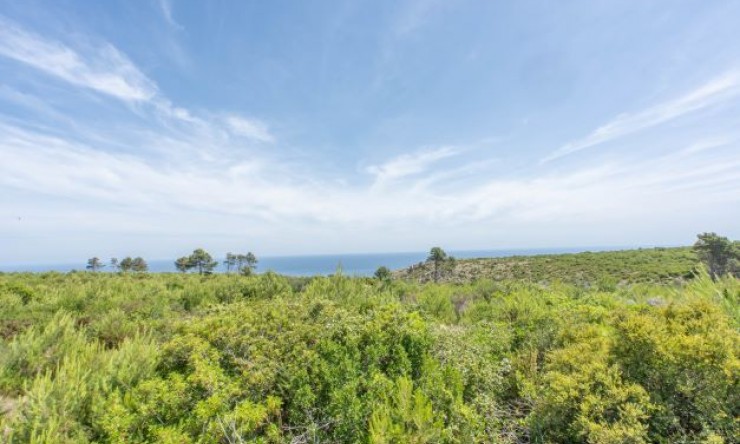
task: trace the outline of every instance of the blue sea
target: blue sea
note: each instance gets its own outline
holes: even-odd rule
[[[280,274],[295,276],[332,275],[340,268],[345,275],[370,276],[381,266],[385,266],[393,270],[407,267],[425,261],[428,252],[407,252],[405,253],[344,254],[289,256],[271,256],[259,257],[257,272],[273,271]],[[488,250],[448,251],[448,254],[460,259],[471,258],[499,257],[570,253],[623,250],[630,247],[584,247],[580,248],[511,249],[507,250]],[[77,263],[55,264],[36,264],[0,265],[0,272],[40,272],[49,271],[68,272],[74,270],[85,270],[86,259]],[[175,272],[174,259],[169,260],[148,260],[150,272]],[[220,265],[218,271],[226,271]]]

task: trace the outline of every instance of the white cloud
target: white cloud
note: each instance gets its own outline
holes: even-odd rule
[[[33,212],[33,224],[23,236],[38,237],[79,230],[81,241],[93,245],[91,234],[100,224],[115,244],[120,236],[181,237],[181,242],[199,242],[200,237],[219,236],[231,243],[233,239],[273,237],[263,248],[274,254],[276,242],[283,242],[288,253],[362,248],[407,249],[406,236],[414,236],[426,243],[450,232],[482,247],[513,241],[511,236],[549,236],[551,226],[559,224],[574,232],[566,243],[581,240],[578,228],[595,225],[621,231],[614,219],[631,220],[632,227],[653,221],[669,221],[686,211],[686,202],[720,202],[708,217],[737,203],[740,192],[740,159],[728,149],[712,150],[737,140],[718,136],[700,139],[683,150],[662,158],[648,158],[639,164],[627,161],[548,173],[544,168],[518,168],[508,172],[491,159],[482,159],[478,148],[444,146],[407,152],[364,169],[372,183],[359,184],[348,176],[328,177],[312,168],[310,159],[301,168],[283,156],[283,150],[256,150],[250,142],[278,143],[264,122],[216,110],[190,110],[174,105],[124,56],[111,47],[114,57],[103,52],[75,50],[15,28],[0,30],[0,53],[49,72],[75,85],[92,88],[107,95],[130,102],[145,102],[145,106],[126,107],[136,115],[109,123],[103,118],[87,122],[70,115],[75,124],[59,129],[38,122],[41,112],[58,113],[55,102],[0,87],[1,98],[34,111],[35,118],[24,122],[0,115],[0,189],[2,196],[0,212],[14,215],[0,221],[0,231],[12,238],[31,223],[18,224],[17,216]],[[585,138],[570,145],[573,152],[647,128],[719,102],[737,93],[739,78],[728,74],[678,99],[633,114],[621,116]],[[489,231],[511,229],[511,233],[486,238]],[[385,234],[393,232],[398,243],[386,243]],[[121,65],[138,75],[122,75]],[[8,35],[21,45],[10,45]]]
[[[679,152],[682,155],[686,155],[693,154],[725,146],[731,143],[733,139],[727,136],[715,136],[704,139],[698,141],[693,143]]]
[[[441,160],[458,155],[460,151],[453,147],[445,147],[421,150],[413,153],[403,154],[388,161],[380,165],[373,165],[368,167],[366,171],[375,176],[375,186],[383,186],[389,183],[397,180],[424,172],[433,164]]]
[[[420,173],[431,163],[455,154],[452,148],[423,151],[399,157],[377,168],[385,178],[383,193],[373,186],[336,186],[332,181],[315,178],[296,180],[296,175],[280,171],[285,165],[257,160],[192,159],[188,157],[173,157],[165,161],[105,152],[90,146],[4,125],[0,132],[0,149],[4,157],[0,167],[0,187],[85,202],[86,207],[93,209],[105,204],[152,214],[152,225],[171,231],[170,223],[157,223],[158,214],[178,221],[177,230],[195,230],[188,224],[189,214],[207,214],[214,223],[224,215],[247,218],[252,223],[309,225],[317,223],[329,230],[335,227],[408,227],[429,223],[444,226],[490,220],[499,223],[535,223],[543,227],[554,221],[586,222],[611,218],[614,214],[638,216],[648,207],[654,212],[683,209],[686,201],[720,199],[730,202],[740,194],[739,160],[730,158],[721,163],[700,158],[689,163],[670,162],[640,166],[617,164],[531,177],[489,178],[476,185],[467,184],[453,188],[429,186],[415,187],[388,179],[407,177]],[[203,140],[192,140],[193,145],[203,144]],[[721,187],[722,193],[706,192]],[[680,193],[671,189],[681,185]]]
[[[226,118],[226,122],[232,133],[241,136],[258,141],[268,143],[275,143],[275,137],[270,132],[266,124],[258,120],[241,117],[233,115]]]
[[[688,114],[720,103],[740,95],[740,71],[735,70],[726,73],[710,81],[698,88],[676,99],[662,103],[636,113],[629,113],[618,116],[610,122],[598,128],[583,138],[568,143],[561,147],[542,159],[541,162],[548,162],[574,153],[589,148],[653,127]]]
[[[0,17],[0,55],[25,63],[77,86],[85,87],[126,101],[148,101],[157,94],[157,86],[142,73],[129,59],[110,44],[101,44],[82,54],[59,42],[45,39],[18,26]]]
[[[175,104],[158,91],[156,84],[145,76],[127,57],[107,42],[93,47],[78,47],[74,49],[59,42],[42,37],[0,17],[0,54],[29,65],[77,86],[88,88],[123,101],[143,105],[128,108],[140,119],[138,123],[124,128],[120,121],[114,126],[122,129],[110,134],[98,134],[98,141],[107,138],[112,140],[98,149],[114,145],[126,149],[126,141],[138,138],[137,143],[129,143],[129,149],[139,152],[148,152],[160,156],[195,157],[226,160],[225,153],[233,150],[244,151],[245,147],[229,140],[229,134],[265,143],[274,143],[276,139],[264,122],[235,115],[225,116],[221,113],[195,112]],[[22,94],[9,88],[0,88],[0,97],[43,112],[59,121],[65,120],[65,115],[57,113],[47,100],[38,100],[31,102],[32,96]],[[72,130],[93,137],[93,132],[75,123]]]

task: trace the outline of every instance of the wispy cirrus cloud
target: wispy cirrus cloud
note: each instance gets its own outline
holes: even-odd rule
[[[381,187],[395,181],[424,172],[432,165],[438,161],[458,155],[461,151],[457,148],[448,146],[421,150],[411,153],[401,155],[391,159],[382,164],[369,166],[366,171],[375,177],[374,186]]]
[[[231,115],[226,118],[225,121],[230,131],[234,134],[258,141],[268,143],[275,143],[275,137],[269,130],[266,124],[260,120]]]
[[[686,200],[707,201],[707,196],[732,203],[740,191],[739,160],[731,157],[720,163],[701,158],[685,163],[680,159],[640,166],[619,163],[587,167],[565,172],[526,177],[506,178],[490,177],[482,183],[451,188],[431,186],[415,187],[403,182],[387,182],[382,194],[373,186],[336,187],[331,181],[312,178],[297,181],[295,175],[283,174],[282,165],[244,159],[229,161],[225,166],[222,159],[171,158],[164,167],[161,162],[128,154],[105,152],[88,145],[3,124],[0,128],[0,149],[4,154],[4,162],[0,163],[0,186],[44,195],[71,198],[92,208],[106,203],[167,215],[167,224],[152,218],[152,224],[172,231],[171,220],[180,220],[179,224],[187,224],[187,214],[208,212],[214,215],[256,216],[252,224],[308,220],[331,225],[358,224],[373,227],[395,224],[407,225],[427,221],[454,224],[486,220],[508,221],[534,221],[598,219],[614,212],[632,214],[648,206],[654,211],[683,209]],[[425,160],[399,167],[393,177],[409,177],[427,170],[421,165],[451,154],[440,150],[427,153]],[[392,159],[384,165],[401,165],[398,159]],[[672,189],[681,186],[680,193]]]
[[[90,45],[78,45],[74,48],[58,41],[43,37],[5,19],[0,16],[0,55],[20,62],[81,88],[91,89],[104,95],[130,103],[146,104],[135,112],[143,116],[152,116],[164,121],[165,129],[181,124],[187,125],[186,133],[191,134],[195,131],[215,133],[227,131],[231,134],[257,142],[274,143],[276,139],[264,121],[232,114],[224,118],[218,113],[198,113],[176,105],[160,92],[155,82],[147,77],[131,60],[112,45],[106,42]],[[3,95],[15,101],[24,100],[24,106],[29,104],[30,97],[9,90]]]
[[[692,143],[677,154],[682,155],[689,155],[698,153],[717,148],[723,147],[728,145],[736,140],[736,138],[725,135],[719,135],[710,137],[696,141]]]
[[[169,25],[177,29],[183,29],[183,26],[174,19],[173,8],[171,0],[158,0],[158,4],[165,20]]]
[[[740,95],[740,70],[732,70],[713,79],[694,90],[682,96],[635,113],[628,113],[620,115],[608,123],[598,128],[586,136],[568,143],[541,159],[542,163],[549,162],[595,146],[656,126],[734,98]]]
[[[598,236],[583,241],[583,231],[617,232],[670,221],[672,227],[695,216],[705,226],[722,217],[734,221],[740,190],[740,168],[732,115],[715,125],[664,135],[658,148],[650,150],[630,144],[607,164],[585,162],[557,164],[558,169],[536,164],[540,155],[526,152],[531,143],[514,135],[495,146],[487,141],[472,145],[464,142],[466,135],[437,135],[428,131],[421,137],[406,137],[405,128],[363,148],[350,139],[342,156],[316,145],[346,143],[341,139],[311,141],[311,134],[290,131],[306,139],[291,140],[271,123],[253,117],[249,109],[220,108],[215,96],[200,102],[167,86],[169,97],[133,63],[137,54],[125,55],[107,43],[91,45],[64,38],[58,42],[11,23],[0,30],[0,54],[27,68],[45,72],[66,83],[67,89],[38,87],[34,82],[18,82],[8,75],[0,89],[0,192],[0,237],[6,239],[68,239],[67,233],[75,233],[91,254],[105,254],[89,236],[99,233],[130,249],[120,235],[145,239],[136,254],[148,254],[150,238],[177,238],[177,248],[218,238],[215,249],[254,241],[266,253],[285,253],[408,249],[434,241],[450,246],[462,239],[469,246],[587,242],[595,246],[604,239]],[[729,72],[681,97],[617,118],[554,155],[551,160],[641,131],[737,97],[740,80]],[[400,23],[398,39],[422,37],[440,9],[423,6]],[[427,145],[432,137],[455,141],[455,146]],[[569,238],[550,239],[559,223],[561,233],[572,232]],[[274,109],[283,122],[292,122],[290,115]],[[692,215],[684,217],[687,200],[693,203]],[[81,93],[86,90],[96,91],[95,101]],[[506,133],[503,125],[485,132]],[[155,23],[170,32],[158,14]],[[28,249],[22,241],[10,250]],[[387,154],[384,144],[392,145],[395,154]],[[632,239],[623,233],[617,242]],[[700,204],[712,211],[695,210]],[[288,156],[298,152],[300,161]],[[173,253],[163,249],[162,258]],[[590,128],[577,129],[586,135]]]
[[[57,41],[47,39],[26,30],[12,22],[0,17],[0,55],[19,61],[75,85],[93,90],[129,102],[148,101],[156,95],[158,90],[156,84],[146,76],[123,54],[110,44],[105,43],[87,48],[83,54]]]

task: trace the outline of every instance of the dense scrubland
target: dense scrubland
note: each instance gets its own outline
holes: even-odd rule
[[[638,283],[668,283],[691,278],[697,262],[697,256],[691,247],[677,247],[599,252],[587,252],[575,254],[560,254],[495,258],[461,259],[444,262],[439,273],[438,281],[460,283],[482,278],[494,280],[521,280],[542,283],[548,283],[555,280],[578,285],[596,285],[609,286]],[[434,261],[428,261],[396,272],[394,277],[422,282],[434,281]]]
[[[314,442],[369,443],[690,443],[731,443],[740,441],[740,280],[726,275],[712,278],[687,248],[513,259],[511,264],[527,263],[529,272],[514,264],[505,275],[438,283],[399,279],[346,277],[288,278],[276,275],[224,275],[103,273],[0,274],[0,441],[11,443],[159,442],[170,443]]]

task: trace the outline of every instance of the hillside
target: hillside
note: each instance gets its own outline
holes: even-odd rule
[[[559,281],[579,285],[621,285],[629,283],[668,283],[678,280],[690,278],[698,262],[690,247],[677,247],[675,248],[660,248],[550,255],[520,256],[493,258],[462,259],[446,262],[441,268],[439,274],[439,282],[465,283],[480,279],[489,279],[497,281],[510,280],[544,283]],[[393,278],[418,282],[429,282],[434,280],[434,267],[431,262],[417,264],[394,272]]]

